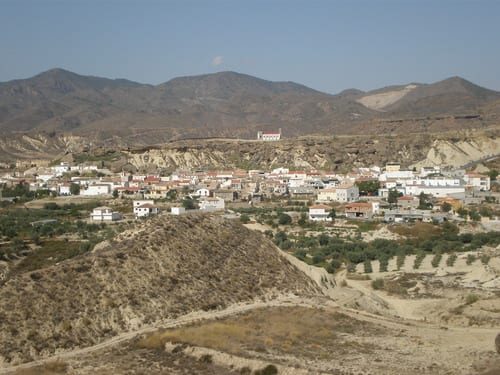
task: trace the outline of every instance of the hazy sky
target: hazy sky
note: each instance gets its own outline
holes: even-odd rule
[[[116,78],[125,78],[144,83],[159,84],[177,76],[194,75],[231,70],[274,81],[294,81],[325,92],[335,93],[348,88],[368,90],[388,85],[415,82],[429,83],[457,75],[489,88],[500,91],[500,0],[347,0],[343,1],[325,0],[183,0],[177,1],[127,0],[0,0],[0,81],[29,77],[57,66],[80,74]]]

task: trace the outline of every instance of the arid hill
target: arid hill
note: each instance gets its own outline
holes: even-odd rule
[[[493,104],[500,99],[500,93],[480,87],[457,77],[431,84],[416,84],[389,87],[365,93],[353,89],[334,95],[322,93],[293,82],[273,82],[234,72],[224,72],[197,76],[176,78],[156,86],[142,84],[121,79],[114,80],[80,75],[60,69],[53,69],[31,78],[0,83],[0,129],[7,139],[9,132],[26,132],[32,137],[42,133],[48,135],[81,136],[93,143],[127,143],[131,145],[147,145],[179,139],[211,137],[254,138],[257,130],[282,128],[285,138],[315,134],[377,134],[436,131],[481,128],[497,124],[498,117]]]
[[[500,93],[480,87],[460,77],[452,77],[432,84],[425,84],[413,83],[401,86],[393,86],[372,91],[367,93],[357,94],[358,101],[370,108],[391,114],[407,115],[415,117],[431,115],[456,115],[477,114],[481,111],[481,107],[485,104],[500,99]]]
[[[220,140],[203,140],[181,141],[170,143],[151,149],[139,149],[125,152],[128,165],[142,171],[153,170],[157,168],[168,171],[178,168],[219,168],[268,169],[284,166],[294,169],[324,169],[345,172],[354,167],[368,167],[374,165],[382,166],[391,161],[397,161],[408,167],[424,165],[434,165],[459,167],[498,154],[500,139],[496,131],[473,135],[468,133],[436,136],[428,134],[417,134],[396,136],[364,137],[319,137],[287,139],[277,143],[271,142]],[[120,170],[126,166],[117,162],[115,169]]]
[[[93,345],[118,334],[150,325],[194,311],[219,309],[234,303],[290,293],[301,295],[314,295],[319,293],[318,286],[285,259],[270,241],[236,222],[209,215],[196,214],[179,217],[157,217],[140,226],[136,231],[125,231],[114,241],[80,257],[65,261],[48,268],[13,276],[0,285],[0,364],[14,364],[28,361],[52,354],[56,351]]]

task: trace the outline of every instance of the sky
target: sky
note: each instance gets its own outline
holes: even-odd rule
[[[500,91],[500,0],[205,0],[0,0],[0,82],[29,77],[56,67],[66,69],[79,74],[113,78],[124,78],[143,83],[158,84],[179,76],[197,75],[225,71],[234,71],[273,81],[293,81],[324,92],[337,93],[350,87],[367,91],[385,86],[412,82],[431,83],[454,76],[460,76],[482,86]]]

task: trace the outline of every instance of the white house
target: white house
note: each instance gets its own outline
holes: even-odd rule
[[[94,209],[90,215],[91,220],[96,221],[114,221],[121,220],[122,216],[120,213],[112,211],[112,209],[111,208],[102,206],[103,207],[98,207]]]
[[[70,168],[69,163],[65,162],[61,162],[60,165],[51,167],[51,170],[57,174],[60,175],[69,171],[70,171]]]
[[[209,197],[202,199],[199,202],[199,209],[202,211],[213,211],[224,210],[225,208],[225,203],[224,199],[216,197],[212,198]]]
[[[471,187],[482,191],[489,191],[490,189],[490,179],[488,175],[484,175],[477,173],[473,171],[467,171],[464,175],[464,180],[466,184],[467,187]]]
[[[154,205],[154,201],[152,200],[134,200],[133,203],[133,207],[134,215],[137,217],[143,217],[151,215],[156,215],[160,212],[158,207]]]
[[[324,189],[318,190],[318,194],[317,201],[322,202],[336,201],[337,199],[337,192],[336,188],[327,188],[329,189]]]
[[[281,138],[281,127],[278,132],[274,131],[258,131],[257,135],[257,139],[259,140],[266,141],[279,141]]]
[[[331,207],[326,205],[315,205],[309,207],[309,219],[313,221],[332,221],[332,217],[329,217],[331,211]]]
[[[379,175],[379,181],[383,182],[392,179],[409,179],[414,177],[415,173],[415,172],[408,170],[399,170],[395,171],[386,171],[386,172]]]
[[[66,183],[59,185],[59,194],[62,195],[72,195],[71,192],[71,184],[67,183]]]
[[[145,204],[154,204],[154,201],[152,200],[134,200],[133,203],[133,208],[138,207]]]
[[[80,192],[80,195],[89,196],[110,194],[111,192],[111,185],[107,184],[95,184],[93,185],[89,185],[87,189]]]
[[[186,211],[184,207],[172,207],[171,210],[171,214],[174,215],[180,215],[185,213]]]
[[[156,206],[152,204],[144,204],[133,208],[134,209],[134,213],[136,217],[144,217],[152,215],[157,215],[159,212],[159,208]]]
[[[200,188],[194,192],[194,195],[201,197],[209,197],[210,195],[210,190],[205,188]]]
[[[44,182],[47,182],[56,177],[56,174],[40,174],[37,176],[37,180],[40,180]]]
[[[423,166],[422,168],[421,166],[420,177],[426,177],[431,174],[440,174],[441,172],[441,168],[438,166]]]
[[[353,182],[347,181],[343,181],[336,189],[337,201],[340,202],[353,202],[359,199],[359,189]]]
[[[465,187],[463,186],[450,185],[446,186],[439,186],[417,185],[405,185],[405,194],[412,196],[417,196],[422,193],[431,195],[438,198],[449,196],[464,195],[465,193]]]

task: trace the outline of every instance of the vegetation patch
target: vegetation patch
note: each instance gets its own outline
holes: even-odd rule
[[[237,355],[243,355],[247,352],[253,352],[283,354],[328,359],[332,354],[355,350],[360,353],[369,353],[376,349],[376,346],[359,343],[346,346],[342,345],[346,337],[359,331],[376,335],[381,335],[383,330],[370,323],[359,321],[337,312],[320,309],[301,307],[279,307],[258,309],[238,316],[176,329],[159,331],[145,337],[137,342],[138,346],[144,348],[163,348],[166,342],[170,342],[210,348]]]
[[[22,369],[18,370],[13,373],[15,375],[50,375],[67,374],[68,368],[68,364],[61,360],[53,360],[46,363],[42,365],[27,369]]]
[[[469,251],[476,250],[486,245],[497,247],[500,243],[500,232],[492,232],[460,235],[458,228],[455,224],[446,222],[440,225],[425,223],[420,223],[407,227],[401,227],[407,238],[392,240],[378,238],[369,242],[364,241],[359,238],[342,238],[336,235],[324,232],[305,234],[304,232],[294,233],[279,231],[273,235],[273,240],[281,249],[291,253],[304,262],[317,266],[324,267],[329,273],[334,273],[344,264],[350,269],[354,269],[356,264],[364,263],[364,273],[374,272],[371,261],[378,260],[380,268],[376,271],[384,272],[388,270],[389,259],[397,256],[397,270],[404,266],[406,255],[417,254],[413,267],[417,270],[426,256],[434,254],[432,264],[435,268],[440,264],[443,254],[458,251]],[[447,257],[447,265],[454,260],[453,255]]]
[[[91,249],[87,242],[75,241],[63,241],[55,240],[53,241],[46,241],[42,243],[40,247],[32,251],[19,262],[14,269],[12,273],[21,273],[33,271],[55,264],[62,261],[85,253]]]

